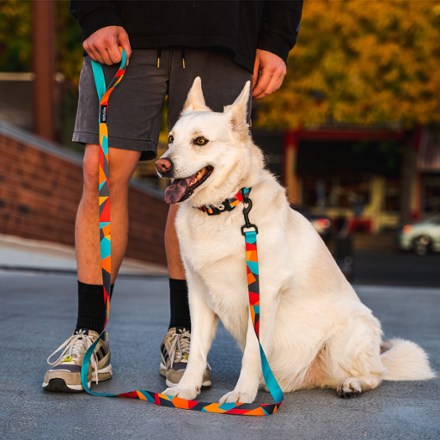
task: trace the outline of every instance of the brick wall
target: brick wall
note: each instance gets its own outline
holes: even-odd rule
[[[74,224],[76,211],[81,194],[82,182],[81,159],[80,155],[66,151],[33,135],[0,122],[0,233],[69,245],[74,245]],[[138,184],[131,186],[129,196],[130,229],[127,256],[138,259],[159,264],[166,264],[163,242],[163,233],[168,209],[158,193]]]

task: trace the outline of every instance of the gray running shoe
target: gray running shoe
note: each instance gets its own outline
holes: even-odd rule
[[[161,344],[161,356],[162,360],[160,366],[160,374],[166,378],[166,385],[169,387],[177,386],[183,375],[187,366],[190,347],[190,340],[191,336],[190,332],[185,329],[180,329],[177,331],[174,327],[169,329]],[[211,369],[208,363],[203,378],[202,387],[206,388],[212,385]]]
[[[81,368],[84,356],[87,350],[94,342],[98,338],[99,334],[94,331],[85,329],[75,331],[77,332],[64,342],[51,354],[47,360],[48,364],[52,366],[45,374],[42,386],[44,390],[58,392],[79,392],[84,391],[81,381]],[[96,383],[110,379],[112,376],[112,368],[110,362],[110,350],[107,331],[105,333],[104,338],[99,342],[91,359],[88,378],[90,387],[92,380]],[[61,352],[56,360],[50,360],[59,352]]]

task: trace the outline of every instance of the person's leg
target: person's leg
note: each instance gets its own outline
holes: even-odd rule
[[[76,246],[78,269],[78,313],[75,333],[64,342],[53,354],[60,353],[56,360],[47,359],[52,367],[46,374],[42,386],[49,391],[82,391],[80,373],[82,361],[85,351],[103,329],[105,318],[99,245],[98,172],[99,147],[98,142],[98,100],[90,60],[86,56],[80,78],[78,108],[73,141],[87,145],[83,164],[84,178],[83,191],[76,219]],[[163,102],[167,90],[168,72],[156,68],[157,51],[142,50],[133,52],[124,80],[112,94],[110,101],[111,105],[107,120],[109,136],[109,148],[112,237],[112,282],[115,281],[127,244],[128,220],[128,198],[129,180],[142,154],[143,159],[154,158],[160,128]],[[93,357],[91,379],[105,380],[111,377],[110,357],[108,340],[105,332],[104,340],[99,342],[96,352],[96,363]],[[118,66],[103,66],[107,84],[115,74]]]
[[[177,234],[175,227],[175,220],[178,209],[177,205],[171,205],[169,209],[165,231],[165,246],[169,278],[170,310],[170,319],[168,327],[169,330],[174,328],[177,331],[185,329],[191,332],[191,323],[189,309],[185,272],[180,253],[180,249]]]
[[[78,311],[76,329],[90,329],[99,333],[103,330],[105,319],[105,306],[102,295],[102,280],[100,254],[98,199],[98,163],[100,146],[91,144],[86,146],[83,165],[83,191],[76,218],[75,241],[78,275]],[[126,249],[128,237],[128,192],[130,179],[138,163],[140,155],[138,151],[109,148],[109,159],[111,170],[110,188],[111,196],[112,272],[112,284],[115,281]]]
[[[78,274],[78,278],[81,282],[91,284],[102,284],[101,268],[99,254],[99,236],[98,191],[98,177],[99,145],[87,145],[84,157],[83,170],[84,179],[82,196],[77,213],[75,231],[75,240]],[[139,161],[140,152],[138,151],[109,148],[109,161],[111,168],[110,188],[111,196],[112,258],[112,283],[115,281],[126,249],[128,234],[128,192],[130,179]]]
[[[99,145],[90,144],[86,146],[83,165],[83,191],[76,218],[75,238],[78,273],[78,311],[75,334],[65,342],[65,349],[60,356],[61,362],[55,361],[52,368],[46,373],[43,383],[43,389],[50,391],[82,391],[80,372],[84,350],[90,346],[102,331],[104,327],[106,313],[103,299],[102,280],[99,247],[98,177],[98,169]],[[124,255],[127,243],[128,221],[128,194],[129,182],[140,157],[140,152],[136,151],[121,150],[109,148],[109,161],[111,165],[111,181],[110,185],[111,197],[112,259],[112,283],[115,280]],[[107,334],[100,342],[96,350],[97,358],[95,367],[88,380],[97,379],[103,381],[111,378],[112,372],[110,361],[110,352]]]
[[[176,279],[181,280],[185,279],[185,270],[182,262],[176,229],[175,228],[175,220],[178,209],[178,205],[171,205],[169,209],[166,226],[165,235],[165,245],[167,257],[168,271],[170,279]]]

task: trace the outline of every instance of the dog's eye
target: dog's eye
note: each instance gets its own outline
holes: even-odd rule
[[[201,136],[199,136],[193,140],[193,142],[195,145],[202,146],[206,145],[209,141],[205,137]]]
[[[172,144],[174,140],[174,139],[173,135],[169,135],[168,140],[168,144]]]

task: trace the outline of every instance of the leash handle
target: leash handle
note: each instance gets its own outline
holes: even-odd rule
[[[99,213],[100,235],[100,250],[103,284],[103,297],[106,309],[106,317],[103,331],[85,353],[81,370],[81,379],[84,390],[90,395],[102,397],[119,397],[143,400],[156,405],[203,412],[253,416],[265,416],[276,413],[283,399],[283,394],[275,378],[272,373],[259,339],[259,298],[258,261],[256,235],[258,231],[255,225],[251,225],[247,216],[253,204],[248,197],[250,189],[245,188],[243,194],[246,212],[245,217],[246,223],[242,229],[246,244],[246,257],[250,310],[255,331],[259,344],[263,374],[268,388],[275,402],[274,404],[240,403],[215,403],[190,400],[144,390],[136,390],[119,394],[111,393],[99,393],[92,391],[88,385],[88,375],[91,358],[99,341],[103,339],[105,331],[110,315],[111,263],[111,230],[110,207],[110,189],[108,147],[108,132],[107,123],[109,99],[111,94],[123,79],[126,67],[126,52],[121,48],[122,59],[118,71],[107,88],[102,66],[98,63],[92,60],[92,66],[99,102],[99,140],[100,144],[99,165]],[[253,229],[244,231],[244,227]]]

